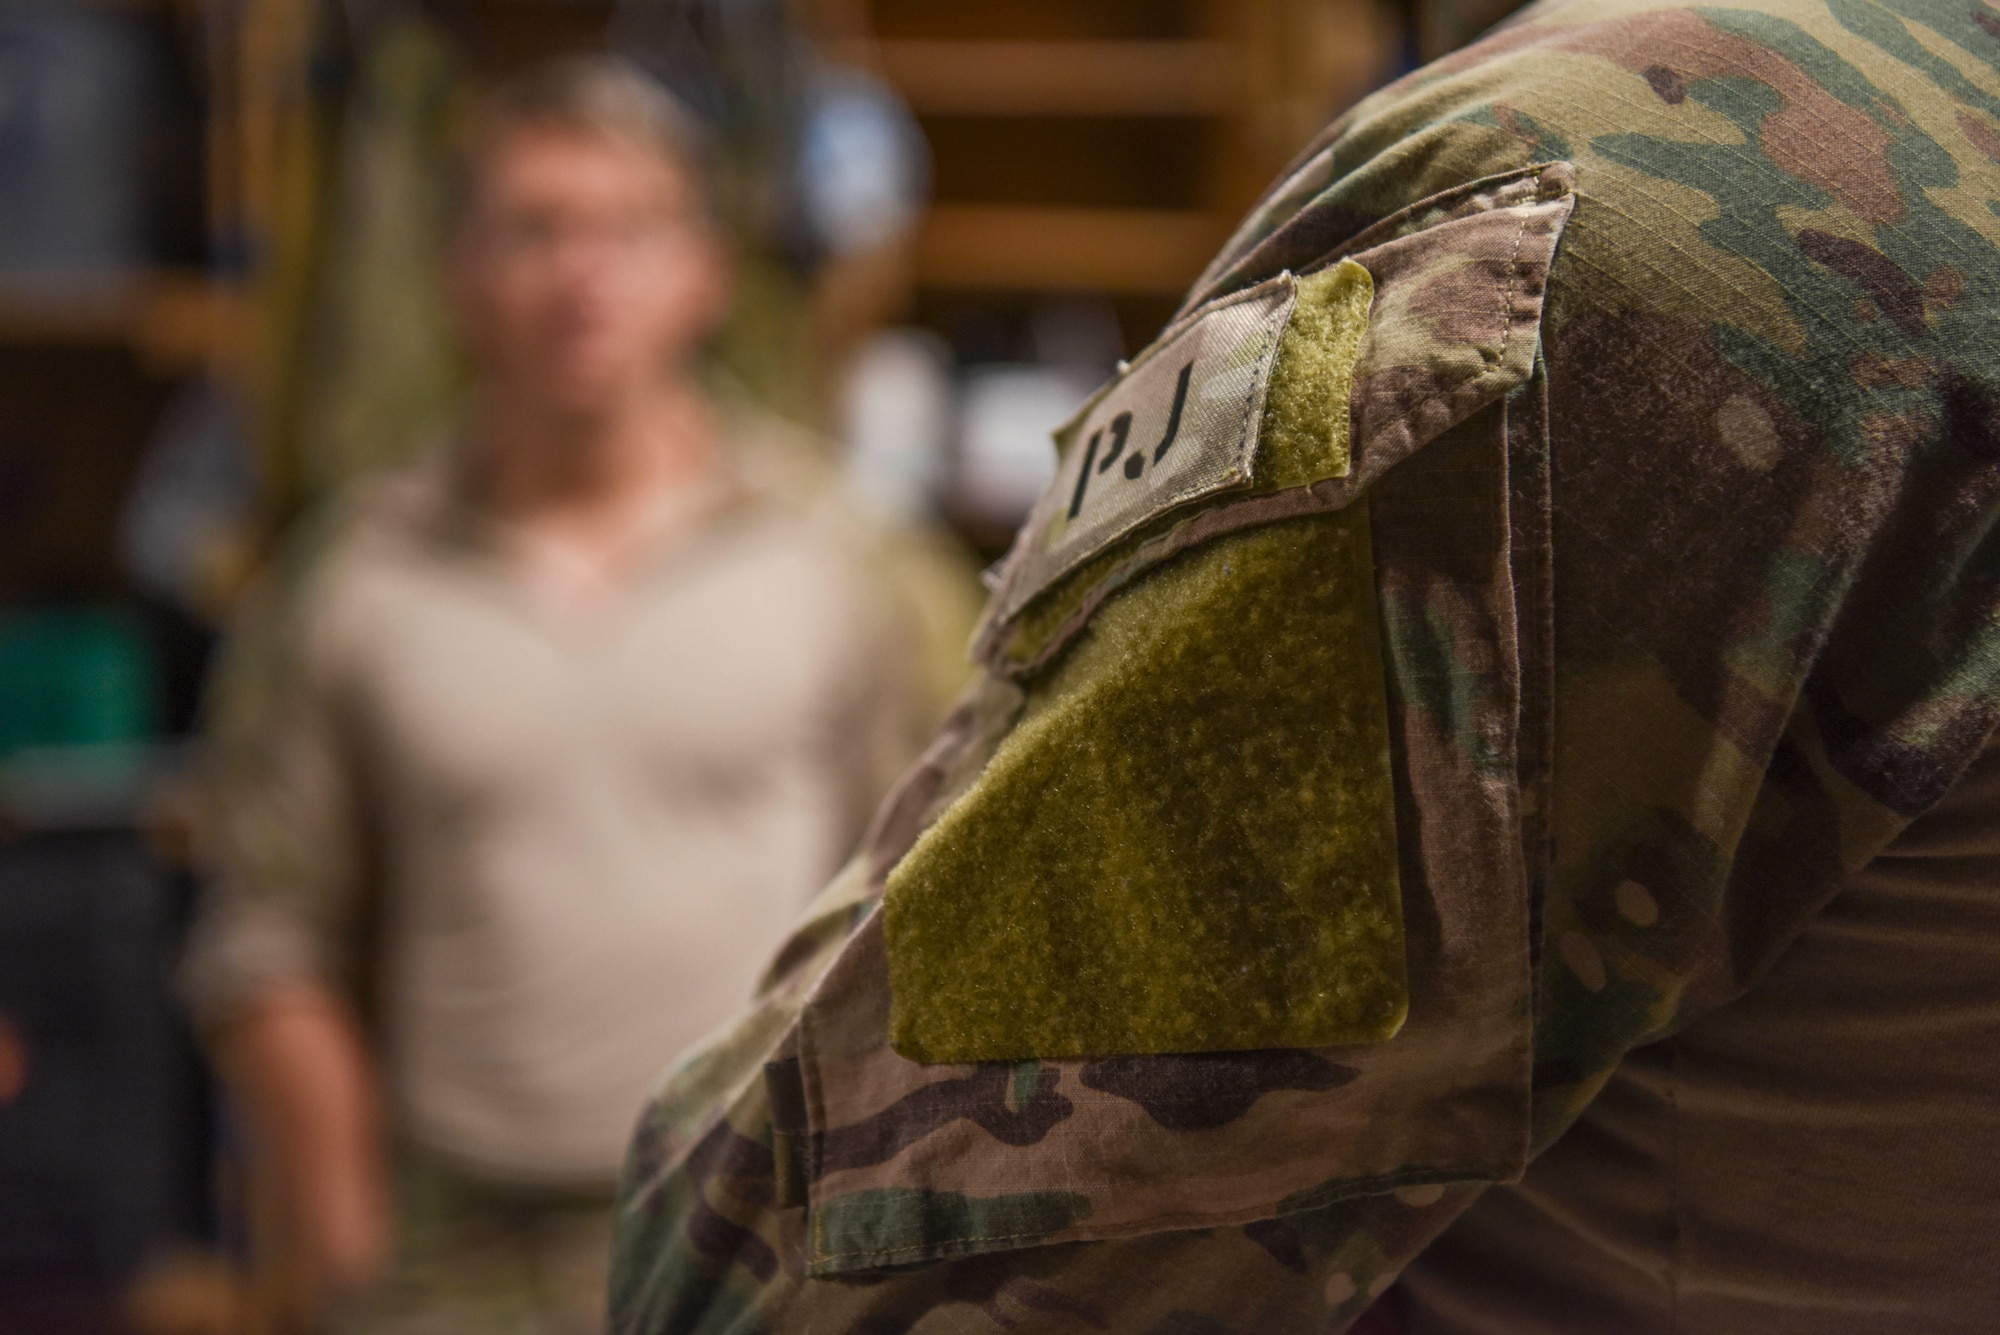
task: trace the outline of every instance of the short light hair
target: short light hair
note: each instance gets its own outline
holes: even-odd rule
[[[566,130],[637,145],[671,163],[694,188],[703,211],[710,206],[711,145],[704,127],[684,105],[641,67],[624,58],[607,55],[584,55],[551,61],[503,83],[481,98],[470,119],[455,193],[455,213],[462,221],[476,203],[482,160],[497,144],[516,131],[531,129]]]

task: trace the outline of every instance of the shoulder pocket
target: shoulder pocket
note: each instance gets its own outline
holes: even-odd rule
[[[773,1068],[774,1102],[798,1109],[809,1266],[822,1275],[1047,1242],[1246,1222],[1394,1187],[1512,1177],[1525,1159],[1529,1040],[1528,917],[1517,773],[1521,687],[1512,566],[1507,394],[1531,380],[1546,270],[1570,202],[1567,172],[1552,167],[1495,179],[1405,210],[1333,256],[1191,311],[1062,432],[1063,471],[1006,565],[978,647],[991,673],[1020,683],[1026,703],[978,777],[950,800],[888,874],[884,905],[853,938],[802,1014],[795,1057]]]

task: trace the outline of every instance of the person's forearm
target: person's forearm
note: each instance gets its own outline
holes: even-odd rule
[[[377,1080],[358,1025],[348,1007],[321,985],[297,982],[276,988],[259,998],[225,1035],[222,1054],[228,1077],[242,1100],[257,1138],[267,1147],[285,1223],[297,1245],[307,1288],[316,1297],[365,1286],[382,1269],[388,1246],[386,1168]]]

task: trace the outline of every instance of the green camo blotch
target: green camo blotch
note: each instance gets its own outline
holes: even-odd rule
[[[1342,259],[1338,264],[1298,279],[1294,309],[1281,336],[1266,395],[1249,488],[1217,501],[1290,489],[1349,474],[1351,467],[1349,404],[1353,377],[1374,296],[1373,276],[1357,262]],[[1052,586],[1025,608],[1008,634],[1004,657],[1023,662],[1045,647],[1099,583],[1129,557],[1133,547],[1187,517],[1172,510],[1096,556]]]
[[[1344,510],[1238,533],[1175,557],[1104,605],[1083,637],[1034,685],[1026,712],[977,783],[922,838],[889,878],[884,908],[892,990],[891,1044],[906,1057],[928,1062],[1321,1046],[1387,1039],[1401,1024],[1407,1001],[1385,700],[1365,502]]]
[[[994,1243],[1026,1247],[1088,1218],[1093,1204],[1088,1196],[1078,1192],[1042,1191],[983,1197],[898,1186],[836,1194],[815,1207],[810,1225],[812,1246],[806,1262],[809,1274],[839,1273],[856,1268],[907,1265],[973,1251],[991,1250]]]

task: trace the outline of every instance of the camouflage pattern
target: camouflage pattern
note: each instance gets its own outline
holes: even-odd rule
[[[1849,875],[1947,790],[2000,718],[2000,222],[2000,12],[1978,1],[1768,0],[1726,10],[1583,0],[1542,7],[1360,104],[1308,151],[1218,256],[1185,308],[1352,257],[1377,291],[1351,397],[1352,473],[1289,489],[1210,496],[1081,570],[1066,613],[1028,638],[987,636],[986,676],[883,811],[861,856],[822,898],[745,1025],[680,1066],[644,1119],[628,1166],[613,1279],[612,1323],[619,1332],[1083,1330],[1214,1332],[1345,1329],[1486,1183],[1510,1180],[1570,1125],[1624,1055],[1742,993]],[[1225,541],[1234,530],[1332,511],[1365,497],[1371,515],[1396,786],[1411,1016],[1391,1040],[1341,1048],[922,1067],[889,1050],[879,891],[903,852],[953,802],[977,801],[980,768],[1040,686],[1044,666],[1154,564]]]

